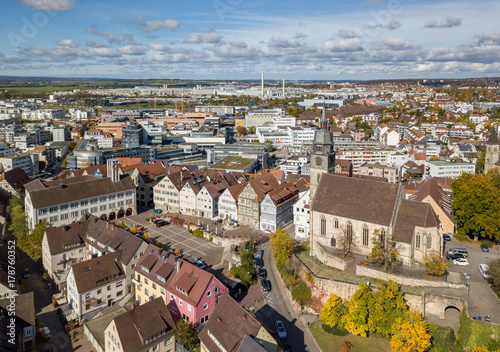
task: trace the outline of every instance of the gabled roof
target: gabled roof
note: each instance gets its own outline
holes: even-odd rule
[[[135,185],[130,177],[126,177],[116,182],[112,182],[110,178],[98,178],[91,176],[83,176],[50,182],[42,182],[38,180],[33,181],[25,185],[25,189],[29,192],[32,203],[34,208],[40,208],[52,205],[60,204],[93,197],[129,190],[136,189]]]
[[[399,206],[393,232],[393,239],[396,241],[411,244],[416,226],[424,228],[435,228],[439,226],[440,222],[437,216],[430,205],[431,204],[403,199]]]
[[[26,184],[32,181],[32,179],[28,176],[24,170],[18,167],[17,167],[5,172],[0,175],[0,180],[5,180],[12,188],[17,189],[23,189],[25,184]]]
[[[246,311],[226,293],[220,299],[208,321],[203,329],[199,334],[199,338],[209,351],[214,352],[221,352],[223,351],[217,344],[211,336],[215,337],[216,341],[224,348],[224,351],[237,351],[239,346],[246,335],[255,338],[262,326],[260,322]]]
[[[85,245],[84,239],[85,235],[79,222],[76,222],[71,224],[58,227],[52,228],[47,229],[45,234],[49,247],[50,255],[54,255],[63,252],[67,251],[73,248]]]
[[[85,241],[100,250],[104,250],[108,252],[112,251],[116,252],[121,251],[120,263],[127,265],[134,256],[144,242],[143,240],[131,233],[111,223],[96,217],[90,214],[85,214],[80,221],[85,232]]]
[[[176,259],[174,254],[166,250],[161,249],[152,244],[150,244],[146,249],[143,255],[137,264],[135,271],[141,275],[146,277],[166,287],[174,275],[173,276],[176,264]],[[141,267],[145,267],[149,272],[145,272]],[[160,281],[158,277],[162,278],[165,282]]]
[[[340,175],[328,174],[323,174],[322,176],[312,203],[312,210],[318,212],[382,225],[389,226],[397,197],[398,189],[397,185],[384,182],[379,182],[357,178],[344,177]]]
[[[262,201],[266,194],[270,192],[279,186],[279,184],[274,175],[265,175],[260,177],[249,182],[249,184],[253,189],[257,195],[257,199],[260,203]]]
[[[84,261],[73,264],[70,270],[74,272],[75,282],[79,294],[114,281],[119,278],[126,278],[119,262],[121,252],[113,253],[107,254]]]
[[[137,307],[132,310],[118,316],[113,320],[124,352],[133,352],[140,351],[148,346],[157,344],[159,340],[155,339],[144,345],[144,341],[158,334],[160,339],[162,334],[169,335],[176,330],[174,322],[167,307],[162,298],[159,297]]]
[[[179,297],[196,307],[199,303],[208,285],[213,278],[212,274],[185,260],[180,259],[180,267],[178,272],[174,270],[174,275],[167,287],[168,291]],[[177,290],[177,287],[187,291],[187,296]],[[186,290],[187,286],[190,288]]]

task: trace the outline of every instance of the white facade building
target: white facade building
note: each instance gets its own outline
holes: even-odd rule
[[[438,161],[426,161],[426,166],[428,169],[428,175],[435,177],[457,178],[463,173],[468,173],[475,174],[475,164],[462,162]]]
[[[298,199],[294,205],[293,211],[295,230],[295,239],[302,239],[309,238],[310,234],[310,188],[299,191]]]

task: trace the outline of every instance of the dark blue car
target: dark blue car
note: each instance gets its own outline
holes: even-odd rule
[[[451,241],[451,237],[449,235],[445,234],[443,234],[443,237],[445,241]]]

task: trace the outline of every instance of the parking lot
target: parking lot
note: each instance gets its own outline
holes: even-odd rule
[[[135,224],[138,226],[146,228],[145,230],[150,238],[163,243],[167,248],[180,249],[184,257],[189,256],[196,258],[201,258],[206,264],[214,269],[222,267],[223,263],[223,255],[224,247],[219,247],[206,239],[194,237],[185,228],[172,224],[161,227],[158,227],[154,224],[144,220],[152,215],[148,212],[117,220],[116,223],[119,224],[122,219],[127,227],[131,227]]]
[[[500,324],[500,303],[498,298],[495,294],[479,271],[479,264],[487,264],[489,260],[500,258],[500,246],[495,246],[488,251],[490,252],[484,252],[479,248],[452,240],[446,243],[446,251],[455,247],[468,249],[468,256],[469,266],[462,266],[454,265],[451,260],[447,261],[450,265],[449,272],[467,273],[470,277],[469,282],[470,283],[469,302],[469,317],[474,315],[483,317],[490,314],[492,323]]]

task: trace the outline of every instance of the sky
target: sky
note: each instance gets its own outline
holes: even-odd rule
[[[82,78],[184,79],[259,80],[263,71],[266,79],[309,80],[365,80],[376,79],[500,77],[500,28],[498,21],[500,2],[496,0],[349,0],[307,0],[183,0],[2,0],[0,28],[0,75]]]

